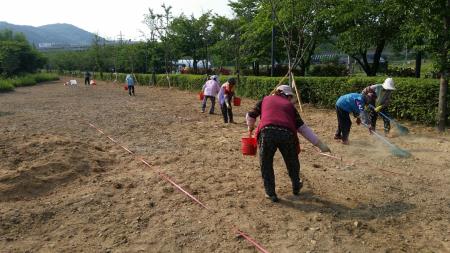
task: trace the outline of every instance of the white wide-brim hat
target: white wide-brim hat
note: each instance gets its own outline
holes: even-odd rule
[[[382,87],[386,90],[395,90],[394,82],[392,78],[387,78],[382,85]]]
[[[291,87],[287,85],[281,85],[277,87],[277,90],[282,92],[283,93],[287,96],[293,96],[293,92]]]

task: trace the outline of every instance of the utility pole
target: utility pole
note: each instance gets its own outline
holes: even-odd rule
[[[275,15],[274,11],[275,12],[274,8],[272,8],[272,28],[271,45],[271,77],[275,76],[274,75],[275,59],[274,59],[275,41],[275,27],[274,25]]]

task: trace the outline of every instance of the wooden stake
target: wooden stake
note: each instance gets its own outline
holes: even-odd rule
[[[295,89],[296,94],[297,98],[300,111],[301,112],[303,113],[302,105],[300,96],[299,95],[297,87],[293,73],[291,73],[292,79],[292,85]]]

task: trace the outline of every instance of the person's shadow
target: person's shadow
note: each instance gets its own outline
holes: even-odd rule
[[[342,204],[330,202],[330,201],[321,199],[310,191],[304,191],[306,192],[301,192],[299,196],[294,196],[284,199],[280,199],[279,203],[288,207],[304,212],[318,212],[330,214],[339,219],[350,219],[371,220],[377,218],[384,218],[394,216],[398,216],[410,210],[415,208],[415,205],[401,201],[389,202],[381,206],[377,206],[372,204],[360,204],[354,208],[348,207]]]

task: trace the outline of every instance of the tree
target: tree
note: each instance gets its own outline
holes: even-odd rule
[[[182,57],[188,57],[192,58],[194,71],[197,73],[199,60],[208,58],[207,55],[208,46],[211,42],[210,29],[211,22],[210,11],[197,18],[192,15],[189,18],[183,15],[183,14],[176,18],[174,18],[170,26],[171,34],[171,41],[173,41],[175,46],[181,54]]]
[[[337,37],[337,47],[355,60],[362,68],[368,76],[375,76],[379,68],[381,55],[386,45],[396,39],[400,32],[400,28],[404,22],[406,14],[406,6],[399,0],[334,0],[329,11],[329,15],[332,26],[333,32]],[[369,63],[369,52],[374,48],[373,58],[373,62]]]
[[[269,0],[268,2],[274,15],[275,22],[281,35],[288,63],[288,73],[292,79],[291,73],[295,67],[299,66],[301,75],[304,76],[306,68],[309,66],[311,57],[318,43],[323,37],[324,31],[321,11],[322,11],[325,3],[324,1],[316,0]]]
[[[23,34],[13,34],[13,32],[9,30],[5,30],[0,32],[0,74],[6,76],[18,75],[18,74],[34,72],[39,68],[41,68],[46,64],[46,59],[43,55],[38,52],[28,43]]]
[[[416,30],[420,30],[419,36],[424,39],[425,48],[432,53],[437,70],[438,69],[440,77],[440,86],[438,110],[437,120],[438,124],[438,128],[441,132],[445,131],[447,118],[447,109],[448,78],[450,70],[450,0],[430,0],[425,2],[423,1],[416,0],[411,2],[409,1],[406,3],[414,7],[415,14],[420,18],[416,25],[420,27]]]
[[[154,12],[150,7],[149,9],[149,13],[144,15],[144,22],[149,28],[154,37],[154,41],[158,40],[161,42],[164,52],[164,59],[165,71],[167,75],[171,72],[171,56],[172,50],[170,38],[171,37],[170,30],[170,26],[173,20],[172,11],[171,13],[172,6],[166,6],[164,3],[162,6],[163,12],[162,14],[158,14]],[[168,79],[169,85],[170,87],[170,79]]]
[[[221,67],[228,65],[233,65],[238,61],[237,58],[239,55],[239,51],[241,44],[238,33],[240,28],[240,21],[237,19],[230,19],[226,17],[220,16],[216,16],[212,19],[213,25],[211,35],[216,42],[211,46],[211,52],[215,65]]]

